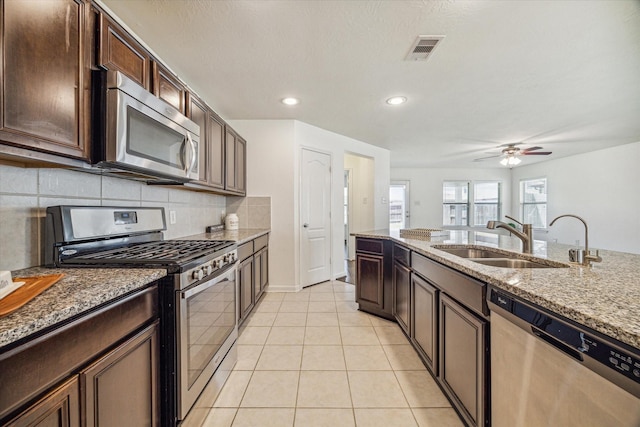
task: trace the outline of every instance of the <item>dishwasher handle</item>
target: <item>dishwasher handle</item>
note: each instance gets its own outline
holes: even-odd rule
[[[531,325],[531,333],[535,336],[541,339],[547,343],[553,346],[557,349],[577,360],[581,362],[584,360],[582,354],[574,349],[553,337],[549,335],[537,328]]]

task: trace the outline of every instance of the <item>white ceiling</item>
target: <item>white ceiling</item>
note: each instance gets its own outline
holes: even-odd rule
[[[523,165],[640,140],[640,0],[602,1],[318,1],[102,0],[105,4],[225,119],[295,119],[391,150],[392,167],[499,167],[498,158],[475,163],[473,159],[499,152],[498,145],[524,141],[523,148],[538,144],[553,155],[523,157]],[[446,35],[428,62],[409,62],[404,60],[418,35]],[[396,94],[408,97],[408,103],[393,108],[384,100]],[[299,97],[302,104],[292,108],[278,102],[285,96]]]

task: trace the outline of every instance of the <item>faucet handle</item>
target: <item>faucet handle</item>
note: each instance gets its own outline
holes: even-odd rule
[[[523,226],[524,224],[516,219],[508,215],[505,215],[505,217],[510,219],[514,221],[520,225]]]

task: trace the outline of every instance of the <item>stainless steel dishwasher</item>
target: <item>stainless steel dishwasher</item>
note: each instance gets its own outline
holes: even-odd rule
[[[491,383],[492,427],[524,427],[551,426],[640,427],[640,354],[638,350],[570,321],[551,314],[540,308],[494,288],[490,288],[487,298],[491,312]]]

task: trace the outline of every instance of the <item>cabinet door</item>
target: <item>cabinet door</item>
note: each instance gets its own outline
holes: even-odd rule
[[[6,424],[6,427],[16,427],[20,426],[29,427],[76,427],[80,426],[80,415],[79,388],[77,376],[75,376],[51,392],[13,420]]]
[[[99,25],[100,39],[98,51],[98,65],[110,70],[117,70],[128,76],[146,89],[150,91],[150,64],[151,60],[148,52],[122,29],[109,19],[103,12],[99,20]]]
[[[152,83],[154,95],[168,103],[182,113],[185,114],[185,106],[187,93],[186,88],[179,79],[157,61],[152,61],[152,72],[153,78]],[[201,126],[201,135],[204,135],[204,128]]]
[[[159,426],[158,349],[157,321],[95,362],[80,374],[81,386],[84,396],[84,416],[87,427],[110,426]]]
[[[383,290],[384,282],[383,270],[384,260],[383,256],[356,254],[356,261],[357,274],[356,283],[356,298],[358,303],[363,302],[372,304],[378,308],[383,310],[384,300],[384,294]]]
[[[438,329],[438,296],[439,290],[415,274],[411,274],[411,319],[411,337],[414,345],[434,374],[438,375],[437,345]]]
[[[246,194],[246,141],[238,136],[236,140],[235,169],[236,169],[236,185],[235,190],[243,195]]]
[[[0,5],[0,33],[2,77],[0,81],[0,140],[10,144],[30,149],[84,159],[88,158],[88,142],[90,106],[90,71],[86,24],[89,16],[89,3],[84,0],[40,0],[36,1],[3,1]]]
[[[255,268],[254,281],[254,300],[256,303],[264,291],[268,283],[268,252],[267,248],[262,248],[264,249],[258,251],[254,256],[254,264]]]
[[[252,310],[254,300],[253,287],[254,273],[253,275],[254,260],[253,255],[240,263],[238,267],[238,281],[240,292],[240,298],[239,323],[245,320]]]
[[[207,154],[209,149],[208,144],[208,128],[207,128],[209,112],[207,106],[198,98],[189,92],[187,95],[187,104],[186,115],[195,123],[200,126],[200,143],[204,145],[205,156],[200,156],[198,168],[199,172],[199,182],[207,184]]]
[[[410,290],[410,269],[396,261],[393,266],[393,288],[394,292],[393,305],[393,314],[401,327],[408,336],[410,332],[410,309],[411,305]]]
[[[225,188],[229,190],[235,190],[236,186],[236,152],[235,148],[236,144],[236,134],[230,128],[226,128],[225,145]]]
[[[486,357],[488,353],[486,327],[488,322],[478,318],[445,294],[441,294],[440,303],[440,380],[445,390],[455,403],[466,422],[473,426],[481,426],[485,424],[487,398],[484,394],[486,380]]]
[[[225,184],[225,134],[224,121],[214,113],[209,110],[207,126],[207,164],[206,168],[207,172],[207,183],[211,186],[216,188],[223,189]]]

